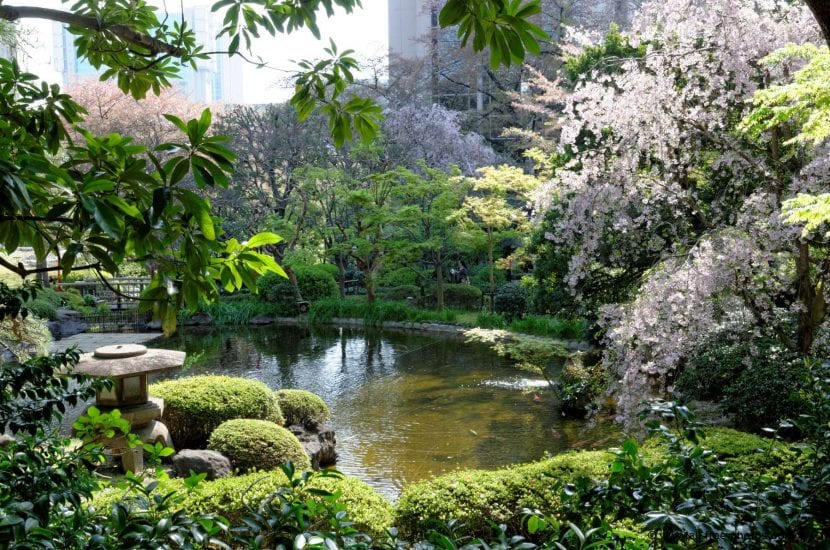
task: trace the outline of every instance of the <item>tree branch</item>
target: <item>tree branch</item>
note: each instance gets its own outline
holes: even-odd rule
[[[99,32],[107,32],[126,42],[139,46],[148,50],[150,56],[162,53],[175,57],[181,57],[186,54],[184,49],[160,40],[136,30],[130,26],[122,24],[109,24],[94,17],[75,14],[71,12],[47,8],[28,6],[10,6],[0,4],[0,18],[9,21],[30,18],[50,20]]]
[[[826,42],[830,47],[830,4],[825,0],[805,0],[805,1],[818,23]]]
[[[35,268],[29,269],[24,266],[22,262],[18,262],[16,265],[0,256],[0,266],[5,268],[23,278],[33,274],[59,271],[63,268],[59,266]],[[99,263],[73,267],[70,271],[74,271],[88,269],[100,270],[101,264]]]

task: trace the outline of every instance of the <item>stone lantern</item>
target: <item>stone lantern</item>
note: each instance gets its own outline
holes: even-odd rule
[[[148,375],[180,368],[183,364],[186,354],[180,351],[152,349],[136,344],[121,344],[97,348],[93,353],[83,355],[76,368],[77,372],[98,377],[109,377],[115,381],[111,390],[100,390],[96,395],[96,405],[103,413],[118,409],[122,417],[130,423],[132,432],[145,442],[153,444],[157,442],[173,447],[167,427],[160,421],[163,413],[164,401],[159,398],[151,398],[148,393]],[[121,456],[124,469],[135,472],[143,469],[143,456],[140,448],[128,453],[124,437],[106,441],[105,445]]]

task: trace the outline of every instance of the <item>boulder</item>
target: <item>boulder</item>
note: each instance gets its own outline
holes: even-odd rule
[[[5,434],[0,434],[0,448],[6,448],[11,447],[15,440],[13,436]]]
[[[293,425],[288,428],[298,439],[309,456],[314,469],[319,469],[320,467],[332,465],[336,463],[337,455],[335,448],[336,442],[335,432],[331,427],[323,423],[313,419],[307,419],[301,424]]]
[[[231,476],[232,471],[231,464],[228,458],[218,452],[210,450],[199,450],[185,449],[177,453],[172,460],[174,471],[179,477],[188,477],[191,470],[196,473],[206,473],[208,480]]]
[[[186,320],[184,323],[187,326],[205,326],[212,325],[213,321],[212,317],[208,314],[204,312],[197,312]]]
[[[87,323],[83,321],[81,312],[61,308],[57,310],[57,319],[48,323],[48,327],[54,339],[59,339],[72,336],[86,331],[90,328]]]
[[[275,318],[268,315],[259,315],[250,319],[249,322],[250,325],[269,325],[275,323]]]

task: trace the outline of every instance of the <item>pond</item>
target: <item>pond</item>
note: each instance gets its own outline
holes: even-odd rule
[[[620,430],[612,422],[563,419],[554,396],[540,380],[530,380],[485,346],[467,343],[456,337],[324,327],[320,328],[272,326],[229,330],[185,331],[153,346],[187,351],[188,359],[184,369],[176,375],[221,374],[261,380],[273,389],[294,388],[309,390],[321,396],[330,407],[337,436],[338,470],[366,481],[386,497],[395,499],[405,484],[461,468],[492,469],[513,463],[531,461],[570,449],[606,447],[621,442]]]

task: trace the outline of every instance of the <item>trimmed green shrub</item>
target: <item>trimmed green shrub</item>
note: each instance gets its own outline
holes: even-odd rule
[[[149,390],[151,395],[163,398],[165,402],[163,420],[169,429],[174,442],[178,448],[204,448],[211,433],[217,426],[228,420],[240,418],[254,418],[266,420],[280,424],[284,421],[274,392],[261,382],[246,379],[223,376],[198,376],[164,381],[150,385]]]
[[[528,303],[528,296],[527,292],[519,283],[513,282],[497,288],[494,298],[494,311],[503,315],[507,321],[512,322],[513,320],[523,318],[527,311]]]
[[[477,287],[483,292],[490,292],[489,271],[489,267],[486,265],[474,270],[470,277],[471,285]],[[505,272],[499,269],[494,269],[494,281],[496,288],[504,285],[507,281]]]
[[[234,467],[239,470],[245,472],[252,470],[272,470],[291,460],[299,471],[311,469],[310,460],[300,442],[291,432],[275,423],[263,420],[238,418],[224,422],[214,429],[208,441],[208,448],[219,452],[228,457]]]
[[[320,264],[315,264],[314,267],[324,271],[329,274],[337,281],[340,273],[338,268],[336,265],[329,263],[324,263]]]
[[[417,272],[410,268],[401,268],[381,274],[377,280],[377,285],[385,287],[414,286],[417,288],[419,281],[419,277]]]
[[[678,392],[685,397],[703,400],[716,400],[722,398],[724,389],[732,383],[746,367],[745,361],[749,354],[749,342],[736,342],[728,335],[717,333],[703,341],[690,355],[687,365],[678,377],[675,387]]]
[[[317,395],[309,391],[296,389],[283,389],[275,392],[278,401],[287,426],[295,424],[299,424],[310,418],[321,422],[331,418],[331,414],[329,409],[325,402]]]
[[[491,533],[492,524],[506,524],[509,531],[518,532],[521,526],[523,508],[540,509],[552,513],[558,509],[560,500],[557,482],[566,482],[581,476],[599,478],[606,474],[613,455],[604,451],[565,453],[542,461],[508,467],[493,471],[475,470],[464,470],[447,474],[431,480],[415,483],[404,488],[396,512],[396,524],[404,535],[414,539],[424,537],[433,528],[441,529],[451,518],[466,525],[472,537]]]
[[[248,506],[256,508],[262,500],[278,488],[287,484],[287,479],[281,470],[275,470],[202,482],[191,491],[187,489],[182,479],[161,480],[155,493],[161,495],[175,491],[184,498],[180,508],[189,514],[214,513],[224,516],[233,524],[238,524],[248,511]],[[339,500],[349,512],[349,516],[358,528],[374,536],[382,536],[393,521],[393,507],[368,485],[355,478],[345,476],[341,478],[317,478],[311,482],[311,488],[343,493]],[[115,503],[123,501],[132,494],[123,489],[111,488],[95,494],[91,504],[97,510],[109,510]],[[308,495],[313,498],[320,498],[315,495]],[[329,526],[319,526],[324,529]]]
[[[723,399],[724,410],[733,415],[737,427],[756,431],[764,427],[776,427],[783,418],[795,418],[802,410],[800,393],[806,373],[803,361],[798,355],[784,348],[776,342],[766,339],[749,339],[747,335],[718,333],[703,341],[691,356],[687,366],[678,378],[676,386],[678,393],[687,398],[710,400]]]
[[[451,308],[467,310],[476,310],[480,309],[482,301],[482,291],[475,286],[463,284],[446,284],[444,287],[444,303],[446,307]]]
[[[330,273],[327,268],[317,265],[311,266],[297,266],[293,268],[301,295],[306,302],[313,303],[323,299],[339,297],[339,291],[335,276]],[[258,279],[257,286],[260,294],[263,299],[275,305],[278,313],[282,315],[296,316],[300,313],[293,287],[289,280],[274,273],[267,273]]]
[[[383,300],[396,301],[406,301],[410,298],[417,302],[420,297],[420,288],[414,285],[402,285],[393,287],[380,289],[378,293]]]
[[[804,408],[800,393],[803,388],[806,375],[806,368],[802,362],[796,359],[790,362],[776,359],[774,355],[756,359],[751,366],[742,372],[734,382],[727,387],[724,393],[724,409],[734,415],[736,427],[756,431],[764,427],[777,428],[780,421],[789,418],[797,418]]]

